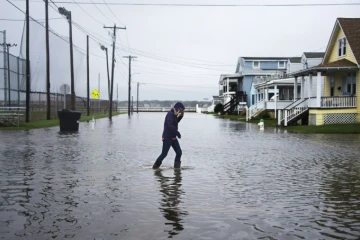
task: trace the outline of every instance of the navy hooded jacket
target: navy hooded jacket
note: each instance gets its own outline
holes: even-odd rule
[[[174,106],[167,114],[165,118],[164,125],[164,130],[162,136],[164,138],[172,138],[181,137],[181,135],[178,130],[178,123],[181,121],[182,117],[183,116],[178,117],[175,114],[174,109],[177,113],[180,109],[186,110],[185,109],[184,105],[180,102],[179,102],[174,105]]]

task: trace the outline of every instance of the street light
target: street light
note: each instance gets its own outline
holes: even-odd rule
[[[110,79],[109,72],[108,57],[108,48],[102,45],[100,45],[100,48],[104,51],[106,52],[106,61],[107,67],[108,83],[108,87],[109,101],[110,99]]]
[[[62,7],[59,7],[58,10],[60,14],[65,16],[68,19],[69,23],[69,30],[70,48],[70,56],[71,74],[71,110],[75,110],[75,100],[74,81],[74,77],[73,50],[72,31],[72,24],[71,11],[69,11]]]

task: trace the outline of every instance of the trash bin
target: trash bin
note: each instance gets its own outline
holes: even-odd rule
[[[58,116],[60,124],[60,131],[78,131],[79,127],[79,121],[81,116],[81,112],[73,111],[67,109],[63,109],[60,111],[58,111]]]

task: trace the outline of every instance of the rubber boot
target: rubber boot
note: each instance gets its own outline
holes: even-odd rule
[[[156,162],[154,163],[152,168],[154,169],[158,169],[159,168],[161,164],[160,165]]]
[[[175,161],[174,164],[174,168],[177,169],[181,167],[181,162],[179,161]]]

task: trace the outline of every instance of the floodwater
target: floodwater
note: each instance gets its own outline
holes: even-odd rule
[[[208,115],[187,113],[179,126],[182,137],[180,143],[183,151],[181,171],[172,169],[175,154],[171,149],[161,171],[152,171],[151,166],[161,151],[161,135],[165,113],[136,113],[129,120],[127,114],[114,117],[111,124],[108,119],[97,120],[93,130],[90,123],[80,123],[80,132],[75,134],[60,134],[58,127],[26,131],[0,131],[0,239],[175,239],[359,239],[360,232],[360,135],[316,135],[295,134],[273,128],[265,128],[264,132],[259,131],[256,124],[250,124],[221,119]]]

